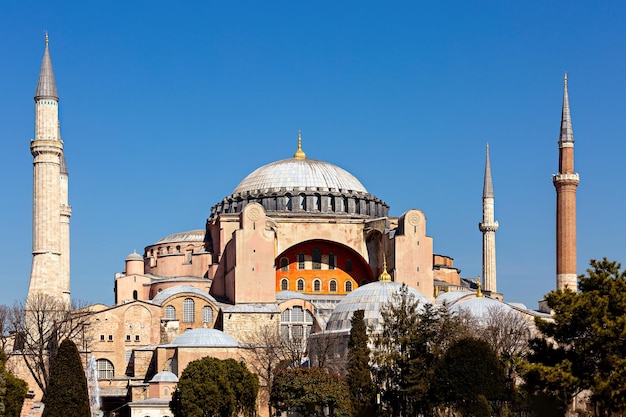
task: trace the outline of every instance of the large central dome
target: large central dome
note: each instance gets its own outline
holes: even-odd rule
[[[291,216],[295,215],[320,216],[345,216],[353,218],[375,218],[388,216],[389,208],[385,202],[370,194],[359,180],[347,171],[331,163],[307,158],[301,147],[301,137],[299,131],[298,140],[298,149],[292,158],[280,160],[260,167],[244,178],[230,195],[211,208],[211,218],[223,214],[232,214],[241,212],[246,205],[252,203],[261,204],[267,212],[274,216]]]
[[[322,161],[311,159],[293,157],[268,164],[258,168],[241,181],[233,193],[260,192],[270,192],[282,189],[295,190],[306,188],[321,191],[328,191],[343,192],[350,191],[360,193],[368,192],[358,179],[345,170],[335,165]]]

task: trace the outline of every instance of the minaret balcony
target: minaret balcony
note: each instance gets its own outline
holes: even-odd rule
[[[574,182],[577,184],[579,181],[579,175],[578,173],[575,173],[571,174],[554,174],[553,177],[553,183],[568,182]]]
[[[494,222],[487,222],[479,223],[479,230],[482,232],[496,232],[499,226],[498,222],[496,221],[492,221]]]

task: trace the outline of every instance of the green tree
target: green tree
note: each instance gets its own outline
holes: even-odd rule
[[[312,417],[323,413],[336,417],[348,417],[352,416],[349,388],[346,382],[338,376],[329,374],[320,368],[315,367],[311,368],[293,368],[280,370],[275,375],[270,396],[270,401],[275,409],[281,411],[296,411],[304,417]]]
[[[27,383],[23,380],[15,376],[5,368],[7,358],[6,354],[0,349],[0,416],[13,417],[19,417],[23,403],[27,393],[28,387]]]
[[[251,373],[248,369],[244,362],[239,362],[233,359],[228,359],[223,361],[228,375],[229,381],[234,393],[236,401],[235,407],[237,414],[249,417],[256,415],[256,401],[259,389],[259,379],[258,375]]]
[[[243,362],[238,362],[232,359],[222,360],[210,357],[206,357],[189,363],[183,372],[169,407],[176,417],[231,417],[240,413],[247,417],[255,415],[256,411],[256,400],[259,384],[257,375],[250,373]]]
[[[545,337],[552,342],[536,340],[531,344],[532,350],[526,370],[526,386],[531,395],[547,397],[561,403],[570,401],[572,397],[582,390],[590,390],[596,416],[607,416],[613,413],[622,413],[626,411],[626,336],[626,271],[620,271],[621,265],[605,258],[601,261],[591,260],[585,275],[579,276],[578,293],[568,289],[553,291],[546,295],[547,304],[554,312],[552,321],[537,320],[536,325]]]
[[[506,401],[510,399],[511,392],[504,368],[495,352],[486,341],[475,338],[463,338],[453,343],[439,362],[435,370],[432,387],[433,396],[440,405],[451,406],[460,411],[464,415],[490,415],[490,408],[485,406],[485,402]]]
[[[50,377],[48,385],[48,392],[44,399],[44,406],[43,417],[56,417],[60,416],[69,417],[87,417],[91,416],[87,383],[84,369],[82,365],[80,356],[75,344],[70,339],[64,339],[59,347],[56,355],[53,359],[50,371]]]
[[[376,403],[375,405],[376,390],[371,378],[370,357],[370,350],[368,346],[368,339],[363,310],[358,310],[353,313],[351,321],[351,327],[348,345],[347,382],[350,388],[351,399],[354,412],[357,417],[373,415],[375,413]]]

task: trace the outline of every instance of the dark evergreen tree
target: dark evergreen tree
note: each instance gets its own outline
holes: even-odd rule
[[[6,369],[7,355],[0,349],[0,416],[7,417],[19,417],[23,403],[27,393],[28,385],[24,380],[16,377]]]
[[[227,365],[221,360],[209,356],[189,363],[180,377],[176,394],[170,403],[170,408],[176,417],[231,417],[237,414],[237,399],[231,383],[231,378]]]
[[[370,360],[370,350],[368,346],[368,337],[363,310],[358,310],[353,313],[351,321],[351,326],[350,337],[348,343],[348,359],[346,380],[350,388],[352,406],[355,416],[361,417],[374,415],[376,410],[376,389],[373,383],[371,375]]]
[[[45,405],[42,417],[90,417],[91,415],[88,390],[85,372],[82,365],[79,353],[74,343],[70,339],[65,339],[58,348],[56,356],[53,359],[50,371],[50,378],[48,386],[48,390],[44,400]]]
[[[312,417],[320,415],[327,410],[329,417],[352,417],[349,388],[346,382],[338,376],[329,374],[322,369],[317,367],[312,368],[295,368],[283,369],[275,375],[270,396],[272,407],[279,411],[293,411],[304,417]]]
[[[259,389],[259,379],[258,375],[251,373],[248,369],[245,363],[237,361],[233,359],[226,359],[224,362],[230,385],[232,387],[236,401],[236,413],[245,417],[251,417],[256,415],[256,401]]]
[[[506,376],[505,370],[496,353],[485,340],[473,338],[463,338],[452,344],[440,361],[436,368],[432,388],[432,393],[436,403],[457,409],[464,415],[474,415],[487,413],[482,396],[489,402],[504,401],[510,400],[512,392]]]
[[[613,413],[624,413],[626,409],[626,327],[626,271],[620,271],[621,265],[605,258],[601,261],[591,260],[585,275],[579,276],[578,292],[556,290],[546,295],[547,304],[554,312],[552,321],[536,320],[537,327],[547,338],[532,341],[532,350],[525,373],[526,387],[531,397],[553,403],[562,408],[581,390],[591,390],[591,400],[599,417],[607,416]]]

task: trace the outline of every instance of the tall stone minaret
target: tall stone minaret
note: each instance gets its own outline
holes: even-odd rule
[[[496,257],[495,234],[498,228],[498,222],[494,220],[494,195],[489,156],[489,146],[487,143],[486,150],[486,156],[483,191],[483,220],[479,225],[479,229],[483,235],[482,268],[482,273],[483,279],[482,288],[487,291],[493,292],[497,292],[496,283]]]
[[[48,37],[46,33],[46,44],[35,95],[35,136],[30,145],[31,153],[34,157],[33,168],[33,257],[28,296],[31,297],[38,293],[48,294],[63,302],[70,303],[69,269],[69,219],[72,211],[68,203],[67,172],[60,133],[60,127],[58,115],[58,97],[48,45]]]
[[[564,78],[564,88],[560,134],[558,143],[559,149],[559,173],[553,176],[553,183],[555,187],[557,199],[556,214],[556,287],[560,290],[567,288],[573,291],[577,290],[576,236],[576,190],[579,183],[579,175],[574,172],[574,138],[570,113],[567,83],[567,73]]]

